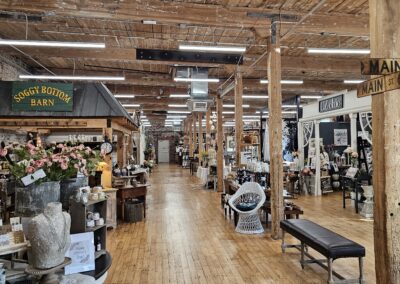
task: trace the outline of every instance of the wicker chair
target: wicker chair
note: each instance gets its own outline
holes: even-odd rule
[[[242,185],[237,191],[229,200],[229,205],[238,213],[239,217],[238,222],[236,228],[236,232],[246,234],[258,234],[264,232],[258,213],[258,211],[265,201],[266,197],[264,192],[259,184],[255,182],[247,182]]]

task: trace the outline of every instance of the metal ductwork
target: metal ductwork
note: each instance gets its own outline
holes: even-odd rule
[[[209,106],[213,103],[213,98],[209,97],[208,90],[208,82],[191,82],[190,94],[190,98],[187,102],[189,110],[196,112],[206,112]],[[204,79],[208,79],[208,68],[184,67],[179,67],[176,73],[176,76],[181,78]]]

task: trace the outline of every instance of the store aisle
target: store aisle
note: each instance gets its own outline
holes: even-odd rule
[[[261,235],[249,236],[235,233],[232,220],[225,219],[219,203],[221,194],[203,190],[196,177],[189,176],[189,171],[173,165],[159,165],[150,178],[151,185],[148,196],[147,221],[133,224],[120,224],[116,230],[109,231],[107,246],[114,260],[106,283],[283,283],[326,283],[327,273],[317,265],[309,266],[301,270],[299,263],[300,254],[295,250],[289,250],[284,256],[281,252],[280,241],[272,240],[268,232]],[[325,197],[303,197],[295,202],[303,207],[306,217],[322,224],[366,246],[367,254],[365,266],[367,283],[375,283],[374,278],[372,223],[360,221],[351,209],[341,209],[340,196],[332,195]],[[339,260],[333,264],[344,276],[358,275],[358,267],[356,260]]]

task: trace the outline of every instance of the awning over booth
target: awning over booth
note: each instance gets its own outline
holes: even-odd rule
[[[138,129],[138,122],[134,120],[120,103],[115,98],[103,83],[73,83],[73,94],[71,111],[53,111],[43,110],[39,111],[23,110],[15,108],[13,100],[13,82],[4,82],[0,82],[0,118],[27,118],[31,117],[36,119],[48,117],[55,118],[101,118],[118,119],[121,124],[131,129]]]

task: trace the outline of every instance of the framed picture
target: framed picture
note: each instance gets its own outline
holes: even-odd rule
[[[347,146],[348,144],[348,142],[347,129],[334,129],[334,145],[337,146]]]
[[[94,270],[95,268],[95,261],[94,240],[94,236],[93,232],[87,232],[89,233],[71,234],[71,243],[70,247],[65,256],[72,258],[72,263],[65,267],[65,275],[77,273]]]

